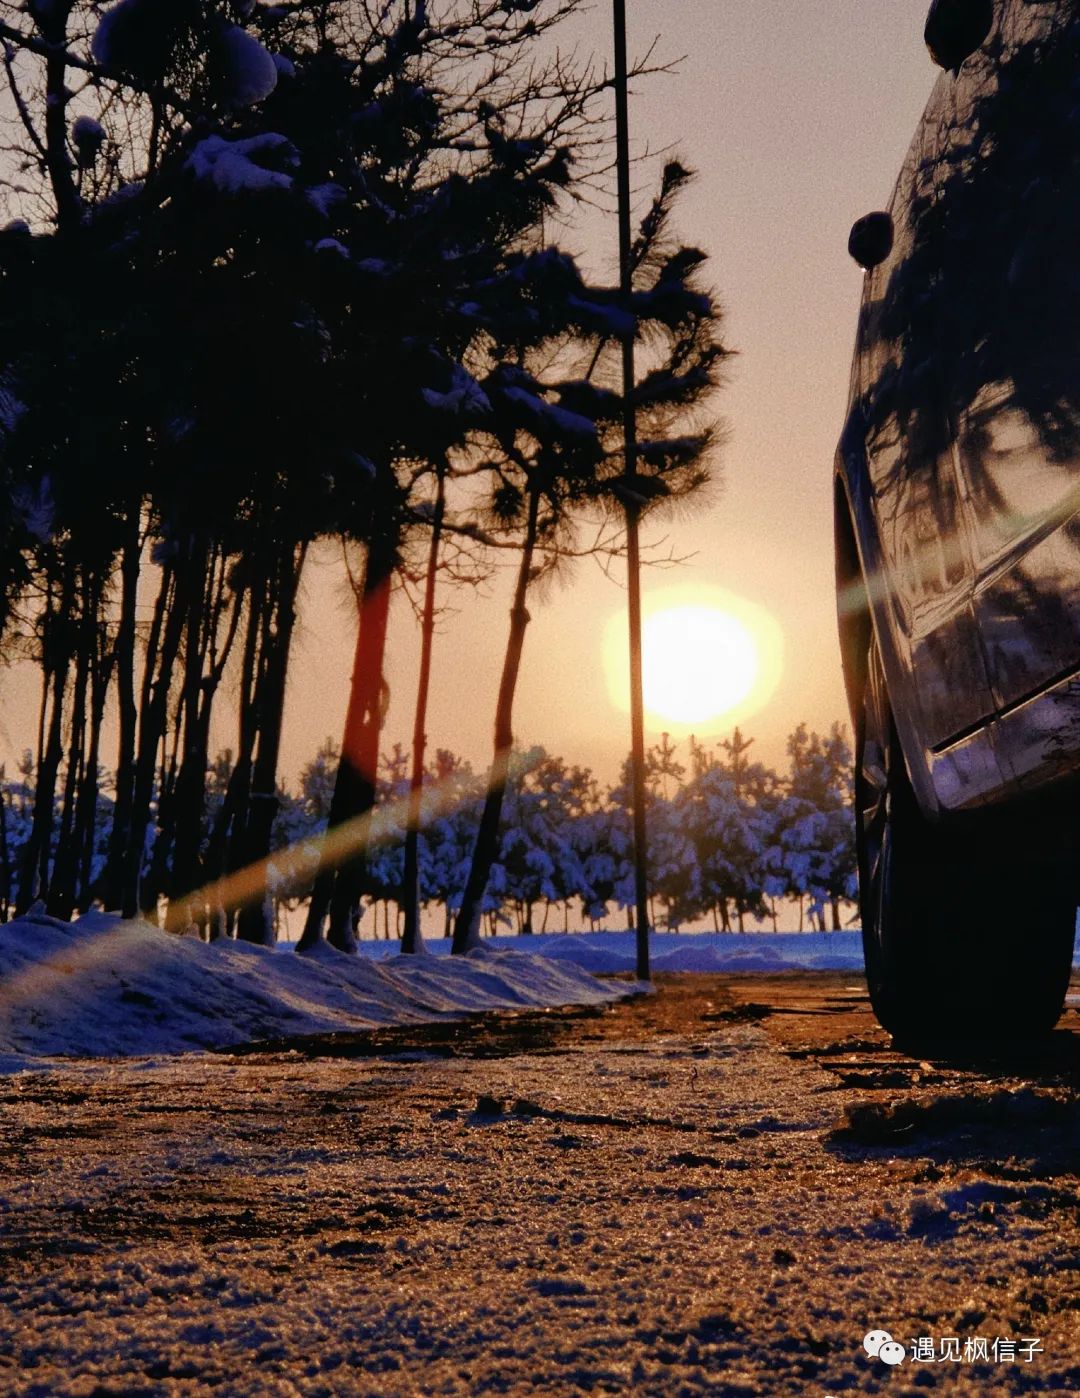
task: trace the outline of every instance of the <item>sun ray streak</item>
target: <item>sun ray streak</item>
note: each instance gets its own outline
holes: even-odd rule
[[[972,573],[967,541],[961,533],[936,537],[910,550],[906,556],[910,567],[940,570],[943,566],[949,574],[962,564],[969,590],[974,579],[981,583],[1008,570],[1033,546],[1070,521],[1080,510],[1080,485],[1046,510],[1033,514],[1017,511],[997,514],[996,523],[1009,543],[985,561],[976,575]],[[901,584],[892,582],[886,567],[882,566],[848,584],[838,591],[838,609],[841,616],[856,614],[871,606],[887,603],[902,592]]]
[[[408,817],[409,801],[407,793],[314,837],[308,837],[203,886],[171,902],[163,924],[168,932],[182,932],[193,922],[193,910],[233,911],[265,897],[273,889],[284,889],[304,883],[319,867],[335,869],[365,851],[401,838]],[[459,778],[424,787],[424,823],[449,815],[460,805],[483,794],[484,784],[480,778],[463,794]],[[513,754],[509,775],[514,781],[533,769],[537,760],[533,754]]]

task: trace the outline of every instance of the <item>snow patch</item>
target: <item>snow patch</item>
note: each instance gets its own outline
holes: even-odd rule
[[[296,149],[287,138],[277,133],[267,132],[248,138],[231,141],[217,135],[208,136],[196,144],[185,165],[199,181],[210,184],[222,194],[260,193],[272,190],[289,190],[293,183],[292,177],[281,170],[270,168],[261,162],[268,159],[287,168],[294,168],[300,160]]]
[[[743,973],[773,973],[788,970],[835,970],[863,974],[861,935],[857,930],[823,933],[653,933],[650,937],[650,959],[652,972]],[[499,936],[482,941],[485,951],[519,950],[599,975],[633,972],[637,963],[634,932],[611,932]],[[360,953],[374,959],[393,954],[397,943],[362,941]],[[449,952],[448,939],[428,939],[428,950],[438,956]]]
[[[224,939],[209,943],[169,934],[152,925],[99,914],[65,924],[38,911],[0,927],[0,1069],[11,1060],[167,1054],[220,1048],[249,1041],[421,1022],[502,1008],[604,1003],[620,997],[625,987],[604,985],[575,966],[514,951],[483,949],[464,958],[397,957],[381,960],[345,955],[323,945],[317,957],[278,954],[272,949]]]
[[[313,249],[315,253],[329,253],[348,260],[349,254],[348,249],[337,239],[328,237],[315,242]]]
[[[308,187],[304,192],[305,199],[323,216],[328,216],[333,209],[339,206],[347,200],[347,192],[343,186],[335,182],[326,182]]]
[[[229,25],[224,27],[219,37],[219,59],[229,104],[236,106],[250,106],[262,101],[272,93],[278,80],[278,68],[270,54],[256,38],[238,26]]]
[[[421,390],[422,396],[429,406],[448,413],[466,412],[483,415],[490,412],[491,405],[486,394],[474,378],[461,365],[453,363],[450,372],[450,387],[444,392],[426,387]]]

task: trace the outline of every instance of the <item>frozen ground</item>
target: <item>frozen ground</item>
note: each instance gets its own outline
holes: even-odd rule
[[[995,1395],[1080,1393],[1080,1236],[1076,1144],[1080,1136],[1080,1061],[1073,1011],[1049,1047],[1019,1062],[953,1064],[905,1059],[889,1050],[853,977],[827,972],[811,976],[673,976],[652,997],[474,1026],[403,1027],[334,1046],[337,1057],[196,1055],[155,1063],[99,1062],[0,1079],[5,1145],[0,1157],[0,1392],[22,1398],[79,1395],[395,1395],[432,1394],[836,1395],[854,1393]],[[892,1369],[863,1353],[862,1336],[880,1327],[909,1345],[1024,1344],[1011,1358],[905,1362]]]

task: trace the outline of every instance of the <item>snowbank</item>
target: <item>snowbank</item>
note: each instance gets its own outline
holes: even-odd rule
[[[653,933],[650,939],[652,972],[775,972],[787,970],[839,970],[862,974],[863,964],[860,932],[847,931],[827,933]],[[633,932],[605,932],[590,934],[545,934],[498,937],[484,941],[485,948],[522,951],[596,974],[635,971],[636,958]],[[376,960],[394,953],[397,943],[366,941],[360,944],[365,955]],[[449,952],[446,939],[427,938],[427,949],[437,954]]]
[[[650,938],[652,972],[749,973],[771,973],[791,970],[846,971],[861,977],[864,967],[860,931],[796,933],[653,933]],[[483,941],[485,948],[523,951],[597,974],[635,971],[635,945],[633,932],[603,932],[584,934],[545,934],[497,937]],[[396,952],[396,942],[363,941],[361,947],[364,955],[377,960]],[[445,955],[450,948],[446,939],[427,937],[427,951]],[[1074,950],[1074,966],[1080,967],[1080,936]]]
[[[329,948],[317,958],[300,957],[229,940],[206,945],[195,938],[173,936],[149,925],[96,914],[68,924],[37,914],[0,926],[0,1071],[12,1069],[7,1054],[23,1057],[151,1055],[217,1048],[253,1040],[426,1021],[492,1009],[604,1003],[625,993],[626,986],[602,984],[570,962],[485,947],[466,958],[399,957],[384,959],[345,956]]]
[[[447,939],[427,939],[428,956],[400,957],[396,942],[361,942],[361,955],[349,958],[325,946],[317,957],[297,957],[287,942],[272,950],[228,940],[210,944],[104,914],[90,914],[72,924],[33,914],[0,927],[0,1073],[55,1057],[149,1056],[218,1048],[254,1040],[415,1023],[495,1009],[605,1003],[627,993],[627,983],[603,984],[594,976],[635,970],[634,937],[628,932],[493,938],[468,957],[450,959]],[[653,972],[773,973],[788,970],[838,970],[861,976],[863,964],[858,932],[757,934],[654,934],[650,940]]]
[[[802,969],[864,971],[860,933],[816,934],[657,934],[651,940],[651,969],[655,972],[773,972]],[[634,964],[633,935],[621,933],[614,936],[560,937],[545,954],[594,973],[632,969]],[[611,946],[613,939],[622,945]]]

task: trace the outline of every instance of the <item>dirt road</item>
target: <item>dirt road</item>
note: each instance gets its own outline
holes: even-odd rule
[[[289,1052],[101,1066],[0,1079],[0,1393],[26,1395],[657,1394],[1075,1394],[1080,1392],[1080,1017],[1070,1009],[1053,1041],[1036,1055],[993,1063],[916,1060],[892,1052],[848,973],[768,977],[668,977],[656,996],[615,1006],[392,1034]],[[882,1357],[866,1354],[863,1336],[886,1330]]]

